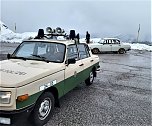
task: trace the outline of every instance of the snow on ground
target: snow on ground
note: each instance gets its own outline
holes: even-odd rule
[[[19,43],[23,41],[25,39],[33,38],[38,34],[35,32],[31,32],[19,33],[15,33],[8,28],[1,20],[0,22],[0,42],[5,42],[16,43],[20,42]]]
[[[9,29],[8,28],[4,23],[0,21],[0,35],[10,34],[14,32]]]
[[[19,43],[23,41],[25,38],[26,40],[30,38],[34,38],[37,34],[36,32],[26,32],[24,33],[19,34],[21,33],[13,33],[2,35],[1,36],[0,41],[3,42],[17,43]]]
[[[135,44],[128,43],[124,43],[124,44],[132,46],[131,47],[131,49],[136,50],[141,50],[152,51],[152,46],[150,46],[145,44],[133,43]]]
[[[31,32],[19,33],[15,33],[8,28],[4,23],[0,21],[0,42],[6,42],[15,43],[19,43],[23,41],[24,39],[28,39],[33,38],[37,35],[37,32]],[[127,44],[131,46],[131,49],[138,50],[143,50],[152,51],[152,46],[149,46],[145,44],[137,44],[125,43],[123,44]],[[95,43],[100,41],[103,39],[99,38],[92,38],[90,39],[91,43]],[[86,42],[85,38],[81,38],[80,41],[81,43],[85,43]],[[60,37],[59,39],[61,39]]]

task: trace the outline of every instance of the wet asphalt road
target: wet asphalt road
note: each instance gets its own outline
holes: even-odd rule
[[[152,56],[150,52],[142,51],[135,51],[131,50],[125,54],[99,54],[101,70],[94,81],[93,85],[86,87],[83,83],[70,92],[60,99],[61,108],[55,108],[53,115],[49,122],[44,126],[150,126],[151,124],[151,90],[151,62]],[[1,53],[6,53],[7,51],[3,44],[4,49],[0,49]],[[24,123],[22,123],[22,126],[31,126],[27,121]],[[8,49],[13,51],[10,44]]]

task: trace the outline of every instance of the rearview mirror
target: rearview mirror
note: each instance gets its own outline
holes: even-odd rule
[[[7,59],[10,59],[11,56],[8,52],[7,57]]]

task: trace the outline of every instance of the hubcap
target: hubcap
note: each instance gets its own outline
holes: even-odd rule
[[[39,110],[39,118],[40,120],[44,120],[49,114],[51,109],[51,105],[52,105],[50,98],[46,98],[48,99],[44,99],[44,100],[41,104]]]
[[[94,53],[98,53],[98,50],[96,49],[94,49]]]
[[[90,80],[91,84],[93,81],[94,75],[93,77],[93,72],[91,72],[90,75]]]
[[[121,48],[120,53],[123,54],[124,52],[123,48],[122,50]]]

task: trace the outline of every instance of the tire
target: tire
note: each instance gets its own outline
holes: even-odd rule
[[[88,78],[85,80],[86,85],[89,86],[92,84],[93,84],[94,79],[94,75],[93,71],[91,71]]]
[[[94,54],[98,54],[100,52],[98,48],[94,48],[93,50],[92,48],[92,53]]]
[[[125,53],[125,49],[121,48],[122,49],[119,49],[118,53],[120,54],[124,54]]]
[[[30,117],[30,122],[35,126],[42,126],[48,122],[51,116],[54,109],[55,100],[53,94],[50,92],[46,92],[42,94],[37,101],[33,110]]]

